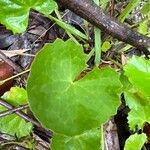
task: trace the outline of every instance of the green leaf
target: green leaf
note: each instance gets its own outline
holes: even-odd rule
[[[123,88],[122,86],[123,91],[127,91],[132,88],[132,85],[129,81],[127,77],[122,73],[120,76],[120,80],[123,86]]]
[[[3,93],[5,94],[1,97],[6,100],[8,100],[6,101],[13,105],[15,106],[20,105],[26,104],[27,102],[27,93],[25,89],[24,88],[16,87],[12,87],[10,90],[10,91]]]
[[[76,136],[70,137],[63,135],[58,134],[54,134],[54,136],[52,140],[52,144],[51,146],[52,150],[70,150],[68,149],[75,150],[93,150],[91,149],[95,150],[99,150],[100,148],[100,130],[98,129],[93,129],[91,130]]]
[[[146,33],[147,35],[148,29],[148,24],[149,20],[147,19],[145,20],[139,24],[138,31],[139,32],[145,35]]]
[[[30,135],[30,134],[32,130],[32,124],[28,122],[28,124],[25,120],[18,116],[14,114],[0,118],[0,132],[8,134],[13,136],[17,135],[16,136],[19,138]],[[0,111],[2,111],[7,110],[3,108],[5,107],[0,106]]]
[[[94,128],[99,127],[100,124],[105,122],[112,115],[116,113],[117,108],[120,104],[119,99],[121,84],[119,80],[119,76],[114,70],[109,68],[105,68],[101,70],[96,68],[82,78],[83,79],[78,80],[80,73],[87,67],[86,62],[86,57],[81,46],[76,44],[70,40],[64,42],[58,39],[52,44],[47,44],[37,56],[32,66],[31,72],[29,76],[27,87],[28,98],[31,108],[35,115],[41,122],[44,126],[48,128],[53,130],[54,132],[68,136],[73,136],[81,134],[86,131]]]
[[[124,21],[128,16],[133,9],[139,4],[140,0],[133,0],[129,2],[129,3],[121,13],[118,17],[118,20],[122,22],[124,22]]]
[[[0,132],[9,134],[14,136],[15,134],[18,138],[29,135],[32,130],[32,125],[31,123],[27,123],[25,120],[18,116],[14,114],[13,114],[0,118]],[[23,104],[27,103],[27,94],[25,89],[17,87],[12,87],[10,91],[7,92],[1,97],[11,104],[15,106],[19,105],[23,105]],[[6,107],[0,106],[0,107],[0,112],[8,109],[4,108]]]
[[[126,77],[127,76],[129,80],[132,84],[135,89],[138,90],[140,97],[143,97],[149,100],[150,100],[150,91],[149,93],[150,85],[150,60],[145,60],[144,58],[135,56],[133,57],[129,60],[128,61],[124,68],[125,72]]]
[[[142,13],[146,15],[149,15],[150,11],[150,2],[147,2],[144,6],[140,11]]]
[[[110,49],[111,45],[109,41],[105,41],[102,45],[102,51],[105,52],[106,52]]]
[[[130,109],[130,112],[128,114],[128,121],[130,129],[133,130],[138,127],[140,129],[142,129],[144,125],[146,122],[150,123],[150,101],[146,101],[145,99],[140,98],[137,94],[137,93],[132,94],[134,93],[125,92],[125,96],[126,102]]]
[[[66,23],[67,22],[63,22],[63,21],[56,18],[50,15],[49,14],[48,18],[56,22],[57,26],[58,25],[65,30],[70,33],[80,38],[86,39],[87,41],[88,37],[86,35],[71,25]]]
[[[106,9],[107,6],[109,2],[109,0],[101,0],[100,2],[101,8]]]
[[[144,144],[147,140],[147,138],[145,134],[144,133],[140,134],[136,134],[138,133],[135,134],[130,136],[126,141],[124,150],[141,150]]]
[[[23,32],[26,30],[28,24],[28,20],[29,14],[30,9],[33,9],[38,11],[43,14],[47,16],[49,14],[57,7],[56,3],[52,0],[17,0],[0,0],[0,7],[1,5],[0,14],[0,22],[5,25],[8,29],[12,30],[14,33],[18,33]]]
[[[129,59],[127,63],[124,68],[125,74],[132,85],[133,86],[126,86],[125,92],[125,97],[126,103],[129,107],[130,108],[130,112],[128,114],[128,120],[129,126],[131,130],[135,130],[135,127],[142,129],[146,121],[150,123],[150,115],[149,117],[150,111],[150,95],[149,91],[150,87],[150,61],[140,57],[134,56],[133,58]],[[126,81],[126,85],[128,84],[127,79]]]

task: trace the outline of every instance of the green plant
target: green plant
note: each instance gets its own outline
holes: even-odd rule
[[[69,40],[65,42],[61,40],[57,40],[52,44],[47,44],[43,49],[38,55],[32,66],[32,69],[29,77],[27,86],[28,96],[29,102],[32,110],[40,121],[42,122],[44,126],[51,129],[55,132],[54,136],[60,135],[69,136],[71,141],[74,137],[77,141],[82,134],[87,134],[92,132],[92,129],[100,128],[100,124],[105,123],[109,117],[116,113],[116,109],[120,104],[119,99],[121,84],[119,80],[119,76],[116,72],[109,68],[101,69],[96,68],[82,78],[80,74],[87,67],[86,62],[87,57],[83,52],[82,46],[77,46],[73,41]],[[86,137],[88,141],[92,137]],[[37,71],[38,67],[41,71]],[[43,63],[43,58],[45,60]],[[41,67],[41,63],[43,64]],[[57,147],[54,149],[58,149]]]
[[[150,91],[149,93],[150,85],[150,60],[146,60],[143,58],[133,56],[132,59],[128,60],[127,64],[124,67],[125,75],[128,79],[130,81],[125,80],[124,83],[125,85],[124,92],[126,103],[130,109],[130,111],[128,114],[128,122],[130,129],[131,130],[135,132],[137,129],[137,131],[141,130],[143,131],[144,126],[146,122],[150,123],[150,116],[149,118],[150,110]],[[134,145],[134,139],[136,144],[136,136],[139,136],[140,138],[140,135],[136,135],[134,136],[129,137],[129,141],[133,138],[132,144],[133,143]],[[143,136],[141,135],[144,139],[142,139],[146,142],[147,141],[144,135]]]
[[[97,67],[100,60],[100,49],[107,51],[110,47],[110,43],[106,40],[101,48],[100,43],[100,33],[97,28],[95,31],[95,49],[96,57],[95,61],[96,65],[91,71],[86,74],[85,73],[87,66],[88,56],[84,54],[82,45],[76,43],[70,39],[65,42],[59,39],[57,39],[54,43],[45,45],[41,51],[36,57],[32,65],[31,72],[28,79],[27,87],[28,99],[31,109],[35,115],[43,125],[44,127],[54,130],[54,135],[51,147],[55,150],[60,149],[65,150],[72,149],[76,150],[93,149],[99,149],[101,139],[103,144],[103,137],[101,137],[101,131],[100,126],[108,120],[111,116],[116,114],[117,109],[120,104],[120,94],[123,92],[125,96],[126,105],[131,109],[128,115],[128,121],[130,129],[134,132],[142,131],[146,122],[150,123],[149,111],[150,105],[150,95],[149,91],[150,87],[150,61],[139,57],[134,57],[128,60],[126,65],[123,68],[124,74],[120,80],[120,73],[116,72],[115,69],[108,67],[100,69]],[[69,33],[71,38],[71,34],[81,39],[87,39],[87,36],[61,20],[48,15],[57,8],[57,4],[52,0],[38,1],[32,0],[28,1],[24,0],[20,1],[16,0],[13,1],[9,0],[0,0],[1,9],[0,10],[0,22],[15,33],[25,31],[27,25],[29,10],[32,9],[39,11],[55,22]],[[128,140],[126,141],[125,150],[129,150],[135,148],[140,149],[148,139],[144,133],[140,134],[134,133],[136,134],[130,136]],[[119,17],[123,23],[124,20],[139,1],[135,0],[136,4],[130,3]],[[146,30],[142,28],[140,23],[139,29],[143,34],[147,34]],[[24,135],[17,133],[14,130],[10,129],[13,135],[16,134],[20,137]],[[146,6],[140,11],[144,12],[148,10]],[[16,106],[16,101],[10,101]],[[147,4],[149,8],[149,3],[147,3]],[[15,118],[15,115],[11,119]]]
[[[28,23],[28,18],[30,9],[33,9],[38,11],[47,16],[48,15],[55,9],[57,8],[57,7],[56,3],[52,0],[44,0],[46,1],[40,0],[21,0],[23,1],[15,0],[14,1],[8,0],[0,0],[1,9],[0,10],[0,22],[5,25],[8,29],[12,30],[14,33],[23,32],[26,30]],[[50,7],[47,7],[48,6]]]
[[[140,0],[133,0],[130,2],[129,3],[119,16],[118,19],[119,21],[124,22],[124,21],[132,10],[139,4]]]
[[[18,116],[15,114],[11,114],[11,115],[0,118],[0,130],[1,132],[9,134],[14,136],[15,135],[19,138],[23,137],[24,136],[30,135],[30,134],[32,130],[32,123],[28,122],[27,122],[22,118]],[[13,105],[15,106],[22,105],[27,103],[27,91],[22,88],[17,87],[13,87],[9,90],[11,91],[6,92],[1,98]],[[0,106],[0,111],[3,111],[7,109],[3,106]],[[26,110],[25,111],[26,113]]]
[[[146,141],[147,141],[147,138],[145,134],[144,133],[140,134],[139,134],[135,133],[137,134],[132,135],[127,139],[124,150],[132,150],[130,149],[135,150],[141,150],[141,149]]]

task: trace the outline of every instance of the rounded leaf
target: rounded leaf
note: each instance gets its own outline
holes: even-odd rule
[[[121,84],[119,80],[119,76],[113,69],[107,68],[101,70],[97,68],[94,69],[82,78],[78,80],[80,74],[86,67],[86,56],[83,52],[81,45],[76,45],[73,41],[69,40],[65,42],[61,40],[57,40],[52,44],[47,44],[38,55],[33,63],[27,86],[28,99],[32,110],[44,126],[51,129],[56,132],[69,136],[80,134],[87,130],[98,127],[100,124],[105,122],[109,117],[115,113],[119,104],[119,91]]]
[[[135,56],[128,60],[128,61],[124,68],[125,72],[125,74],[134,87],[135,88],[136,88],[141,96],[149,100],[150,100],[150,91],[149,93],[150,85],[150,60],[144,60],[146,59],[139,57]]]
[[[11,30],[15,33],[17,33],[24,32],[26,29],[28,24],[28,20],[29,14],[30,9],[32,9],[36,10],[45,15],[47,15],[51,13],[57,7],[56,3],[52,0],[17,0],[0,0],[0,7],[1,5],[0,12],[0,23],[4,24],[7,28]]]
[[[130,136],[126,141],[125,143],[125,147],[124,150],[141,150],[144,144],[147,140],[147,138],[145,134],[144,133],[140,134],[135,133],[135,134]]]

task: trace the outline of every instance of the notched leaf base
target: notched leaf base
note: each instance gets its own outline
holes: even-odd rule
[[[116,111],[120,103],[119,98],[121,84],[119,80],[119,76],[114,70],[110,68],[106,68],[102,69],[95,68],[87,74],[81,79],[73,82],[77,76],[87,67],[86,62],[87,57],[83,52],[82,45],[76,45],[73,41],[69,40],[65,42],[59,39],[52,44],[47,44],[37,56],[33,63],[27,86],[28,97],[31,108],[35,115],[41,122],[45,127],[52,129],[55,133],[62,134],[66,136],[76,136],[82,134],[100,126],[100,124],[106,122],[109,117],[116,113]]]

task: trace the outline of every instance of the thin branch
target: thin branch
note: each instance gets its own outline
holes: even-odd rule
[[[26,121],[30,122],[38,127],[41,127],[41,124],[38,122],[29,117],[28,115],[21,111],[16,111],[15,113],[19,116],[26,120]],[[0,105],[1,105],[7,108],[8,109],[13,109],[14,107],[14,106],[6,102],[5,100],[1,99],[0,100]]]
[[[3,117],[17,112],[18,111],[23,110],[29,108],[28,104],[24,104],[26,105],[22,105],[18,107],[16,107],[12,109],[7,110],[2,112],[0,112],[0,117]]]
[[[21,72],[15,75],[0,81],[0,85],[5,83],[6,82],[7,82],[17,77],[29,72],[31,70],[29,69],[26,70]]]
[[[17,72],[21,72],[22,70],[20,66],[15,64],[10,58],[8,58],[0,49],[0,58],[7,63]]]
[[[82,17],[90,22],[90,23],[99,28],[103,31],[111,35],[119,40],[124,41],[124,42],[136,47],[146,53],[149,54],[149,51],[146,49],[150,47],[150,38],[139,33],[131,29],[126,25],[119,22],[113,18],[105,14],[102,9],[95,4],[92,0],[57,0],[57,2],[61,4],[63,6],[69,9],[81,17]]]

